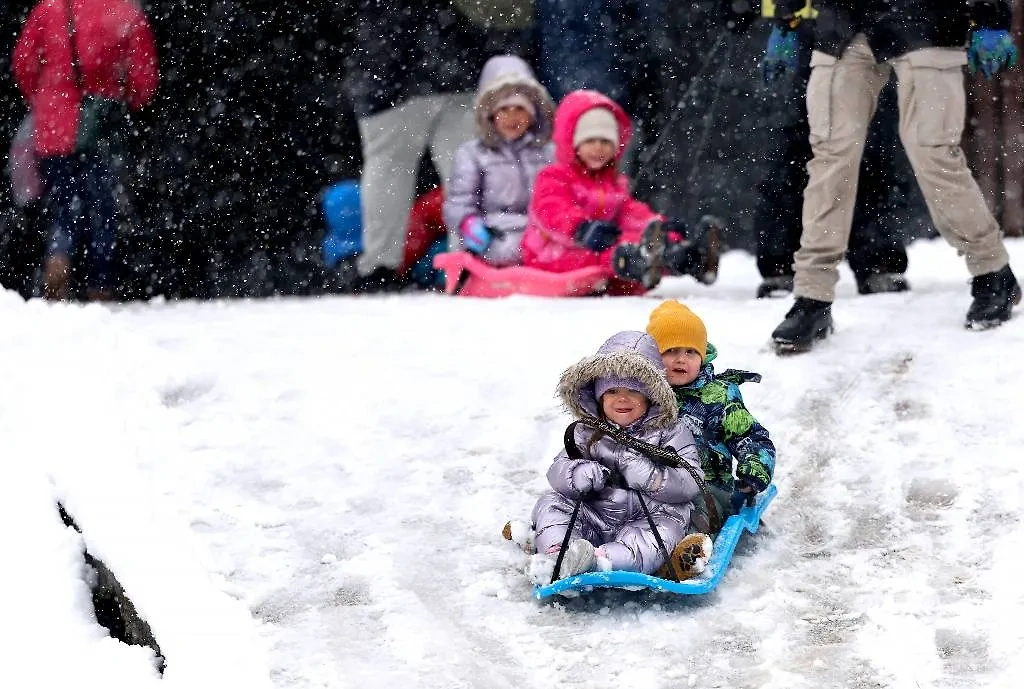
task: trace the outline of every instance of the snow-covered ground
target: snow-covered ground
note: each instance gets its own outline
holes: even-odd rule
[[[485,301],[429,295],[97,306],[27,304],[0,293],[0,438],[5,470],[0,492],[5,624],[1,686],[226,687],[589,688],[1009,687],[1024,674],[1024,599],[1015,562],[1024,547],[1021,394],[1024,377],[1024,313],[994,332],[967,332],[960,326],[970,298],[966,271],[954,252],[939,241],[912,245],[909,294],[858,297],[846,272],[835,311],[838,333],[808,355],[778,359],[766,343],[790,300],[756,301],[754,259],[740,252],[724,256],[721,281],[711,288],[672,279],[647,298]],[[570,602],[535,603],[520,569],[524,559],[498,533],[507,518],[528,515],[567,421],[552,394],[559,373],[618,329],[643,329],[649,312],[664,295],[682,299],[704,318],[720,354],[717,365],[759,371],[765,381],[744,387],[745,399],[779,445],[778,496],[766,516],[767,528],[742,544],[719,591],[701,599],[602,591]],[[108,562],[146,617],[167,659],[167,675],[157,681],[149,652],[112,641],[91,618],[77,535],[60,524],[53,500],[60,499],[78,520],[90,551]],[[1024,274],[1024,242],[1013,241],[1010,251]]]

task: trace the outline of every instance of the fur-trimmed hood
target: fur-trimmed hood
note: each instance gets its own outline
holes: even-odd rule
[[[599,405],[594,392],[594,381],[601,377],[635,378],[640,381],[652,406],[642,421],[644,425],[656,428],[668,428],[676,423],[678,416],[675,395],[664,374],[664,368],[657,345],[649,334],[637,331],[623,331],[612,336],[599,348],[596,354],[583,359],[563,372],[556,393],[567,410],[576,418],[587,416],[600,417]]]
[[[528,64],[516,55],[498,55],[489,59],[482,70],[477,93],[474,103],[474,114],[480,138],[484,145],[493,149],[499,148],[504,141],[495,129],[492,119],[494,105],[507,96],[517,93],[525,96],[533,103],[536,110],[535,120],[529,131],[534,136],[531,145],[542,147],[551,140],[555,107],[553,100],[546,89],[537,80]]]

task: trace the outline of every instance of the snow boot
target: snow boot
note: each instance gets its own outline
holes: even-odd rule
[[[1021,288],[1008,264],[998,271],[973,277],[971,292],[973,301],[967,313],[965,327],[969,329],[987,329],[998,326],[1010,318],[1013,306],[1020,304],[1022,299]]]
[[[55,254],[45,261],[43,272],[44,286],[44,295],[47,300],[68,301],[70,297],[70,282],[71,264],[68,256],[64,254]]]
[[[903,292],[909,290],[910,286],[905,276],[901,273],[873,273],[862,279],[857,279],[858,292],[863,295],[883,293]]]
[[[759,299],[780,296],[791,293],[793,289],[794,278],[791,274],[765,278],[757,289],[756,298]]]
[[[772,332],[772,338],[778,353],[792,353],[809,351],[817,339],[824,339],[833,329],[831,302],[824,302],[798,296],[783,322]]]
[[[534,540],[535,533],[533,527],[529,523],[519,520],[511,520],[503,526],[502,534],[503,538],[516,544],[527,554],[533,554],[536,552]]]
[[[695,533],[686,536],[679,542],[673,550],[668,561],[661,566],[654,575],[660,578],[681,582],[698,575],[704,571],[710,559],[713,548],[713,541],[707,534]]]
[[[590,542],[584,539],[575,539],[567,547],[560,568],[558,579],[564,578],[592,570],[595,564],[594,547]],[[552,553],[539,553],[530,557],[526,575],[535,586],[545,586],[551,583],[557,558],[559,553],[556,551]]]
[[[690,275],[703,284],[712,285],[717,279],[718,273],[721,229],[725,224],[714,216],[704,215],[693,233],[693,242],[686,239],[678,242],[668,242],[664,252],[664,261],[666,269],[674,275]]]
[[[660,282],[664,265],[665,235],[661,221],[653,221],[647,225],[641,236],[639,244],[623,243],[615,247],[612,257],[613,274],[622,279],[640,283],[648,290],[656,287]]]

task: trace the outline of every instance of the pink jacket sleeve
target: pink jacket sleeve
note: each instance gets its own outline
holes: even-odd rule
[[[565,245],[575,245],[573,237],[577,226],[587,218],[572,196],[572,173],[559,165],[551,165],[540,171],[535,182],[530,204],[530,215],[532,220],[546,234],[549,241]]]
[[[616,219],[616,223],[625,234],[639,234],[652,220],[663,220],[664,216],[655,212],[645,203],[634,198],[628,189],[628,181],[624,176],[620,176],[619,182],[624,188],[626,198]]]

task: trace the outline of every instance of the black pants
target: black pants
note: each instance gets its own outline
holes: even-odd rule
[[[765,103],[769,129],[770,144],[765,151],[769,172],[758,186],[759,196],[755,212],[754,227],[757,234],[757,266],[763,278],[793,275],[793,255],[799,247],[802,228],[803,191],[808,181],[806,165],[812,157],[806,108],[806,89],[809,70],[809,49],[802,62],[804,68],[795,78],[767,95]],[[897,173],[898,133],[898,107],[894,80],[890,82],[882,91],[875,117],[870,126],[861,163],[855,211],[846,257],[859,283],[874,273],[904,273],[907,267],[907,256],[902,235],[897,224],[901,205],[905,203],[907,181]]]

